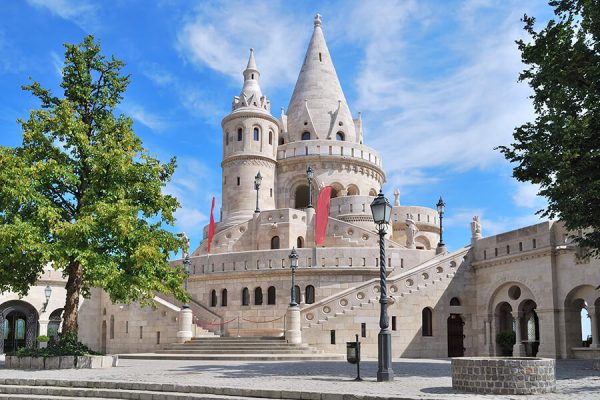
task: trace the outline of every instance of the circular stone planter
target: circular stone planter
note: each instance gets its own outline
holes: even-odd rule
[[[554,392],[556,387],[555,372],[555,359],[528,357],[464,357],[452,359],[452,384],[453,388],[460,391],[489,394],[536,394]]]
[[[5,369],[32,369],[36,370],[49,369],[90,369],[109,368],[118,365],[118,356],[100,356],[93,355],[89,356],[66,356],[44,357],[29,357],[5,356]]]

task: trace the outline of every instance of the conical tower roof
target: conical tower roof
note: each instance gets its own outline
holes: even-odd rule
[[[248,63],[246,68],[243,72],[244,82],[240,95],[235,99],[231,110],[234,111],[242,108],[245,109],[250,108],[268,112],[270,108],[269,102],[262,93],[259,83],[260,73],[256,65],[254,55],[254,51],[251,47]]]
[[[336,134],[341,131],[343,140],[354,142],[358,141],[352,117],[343,92],[325,40],[321,26],[321,16],[317,14],[314,20],[314,31],[298,78],[288,108],[288,136],[290,141],[300,141],[304,132],[310,132],[310,139],[336,139]]]

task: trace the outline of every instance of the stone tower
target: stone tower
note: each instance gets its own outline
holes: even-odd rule
[[[243,72],[244,82],[240,95],[234,97],[231,113],[222,120],[223,140],[222,185],[222,221],[221,228],[239,223],[251,219],[256,207],[256,193],[253,180],[259,171],[262,176],[262,183],[259,192],[259,208],[264,209],[275,209],[275,185],[276,150],[279,136],[279,128],[277,119],[270,114],[270,103],[262,93],[259,83],[260,73],[256,65],[253,49],[250,49],[249,61],[246,68]]]

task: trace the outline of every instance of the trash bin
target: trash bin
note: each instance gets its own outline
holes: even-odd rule
[[[359,362],[360,356],[360,350],[359,343],[357,342],[348,342],[346,343],[347,355],[347,361],[350,363],[355,364]]]

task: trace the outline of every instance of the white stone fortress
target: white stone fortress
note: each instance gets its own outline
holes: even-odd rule
[[[291,291],[290,251],[295,247],[299,256],[295,290],[300,312],[302,342],[329,353],[345,353],[345,343],[359,334],[364,355],[376,357],[379,326],[379,240],[369,206],[386,180],[380,155],[364,144],[361,117],[353,118],[338,79],[317,14],[314,21],[314,31],[286,113],[274,118],[259,83],[261,75],[251,49],[242,89],[232,102],[232,112],[223,118],[222,205],[209,255],[206,238],[191,254],[189,287],[194,335],[214,334],[226,336],[284,336]],[[499,332],[515,332],[514,355],[533,355],[562,358],[600,356],[600,292],[594,289],[600,282],[600,261],[584,259],[561,223],[547,222],[484,238],[477,217],[473,221],[470,245],[451,253],[437,247],[440,237],[438,211],[427,207],[401,205],[397,190],[385,244],[393,357],[435,357],[500,354],[505,351],[495,341]],[[99,289],[82,302],[80,313],[80,338],[95,349],[111,353],[154,352],[180,340],[181,304],[168,296],[157,297],[156,309],[114,303]],[[0,293],[0,327],[5,349],[33,344],[35,335],[57,330],[56,321],[64,295],[64,281],[57,272],[47,272],[27,297],[20,299],[13,293]],[[333,187],[325,243],[315,247],[315,208],[318,192],[324,185]],[[582,341],[581,309],[587,310],[593,340],[590,347]],[[44,305],[44,287],[54,288],[48,304]],[[310,189],[306,171],[309,165],[314,172]],[[258,192],[254,182],[258,173],[263,177]],[[19,320],[22,328],[17,335],[15,328]]]

